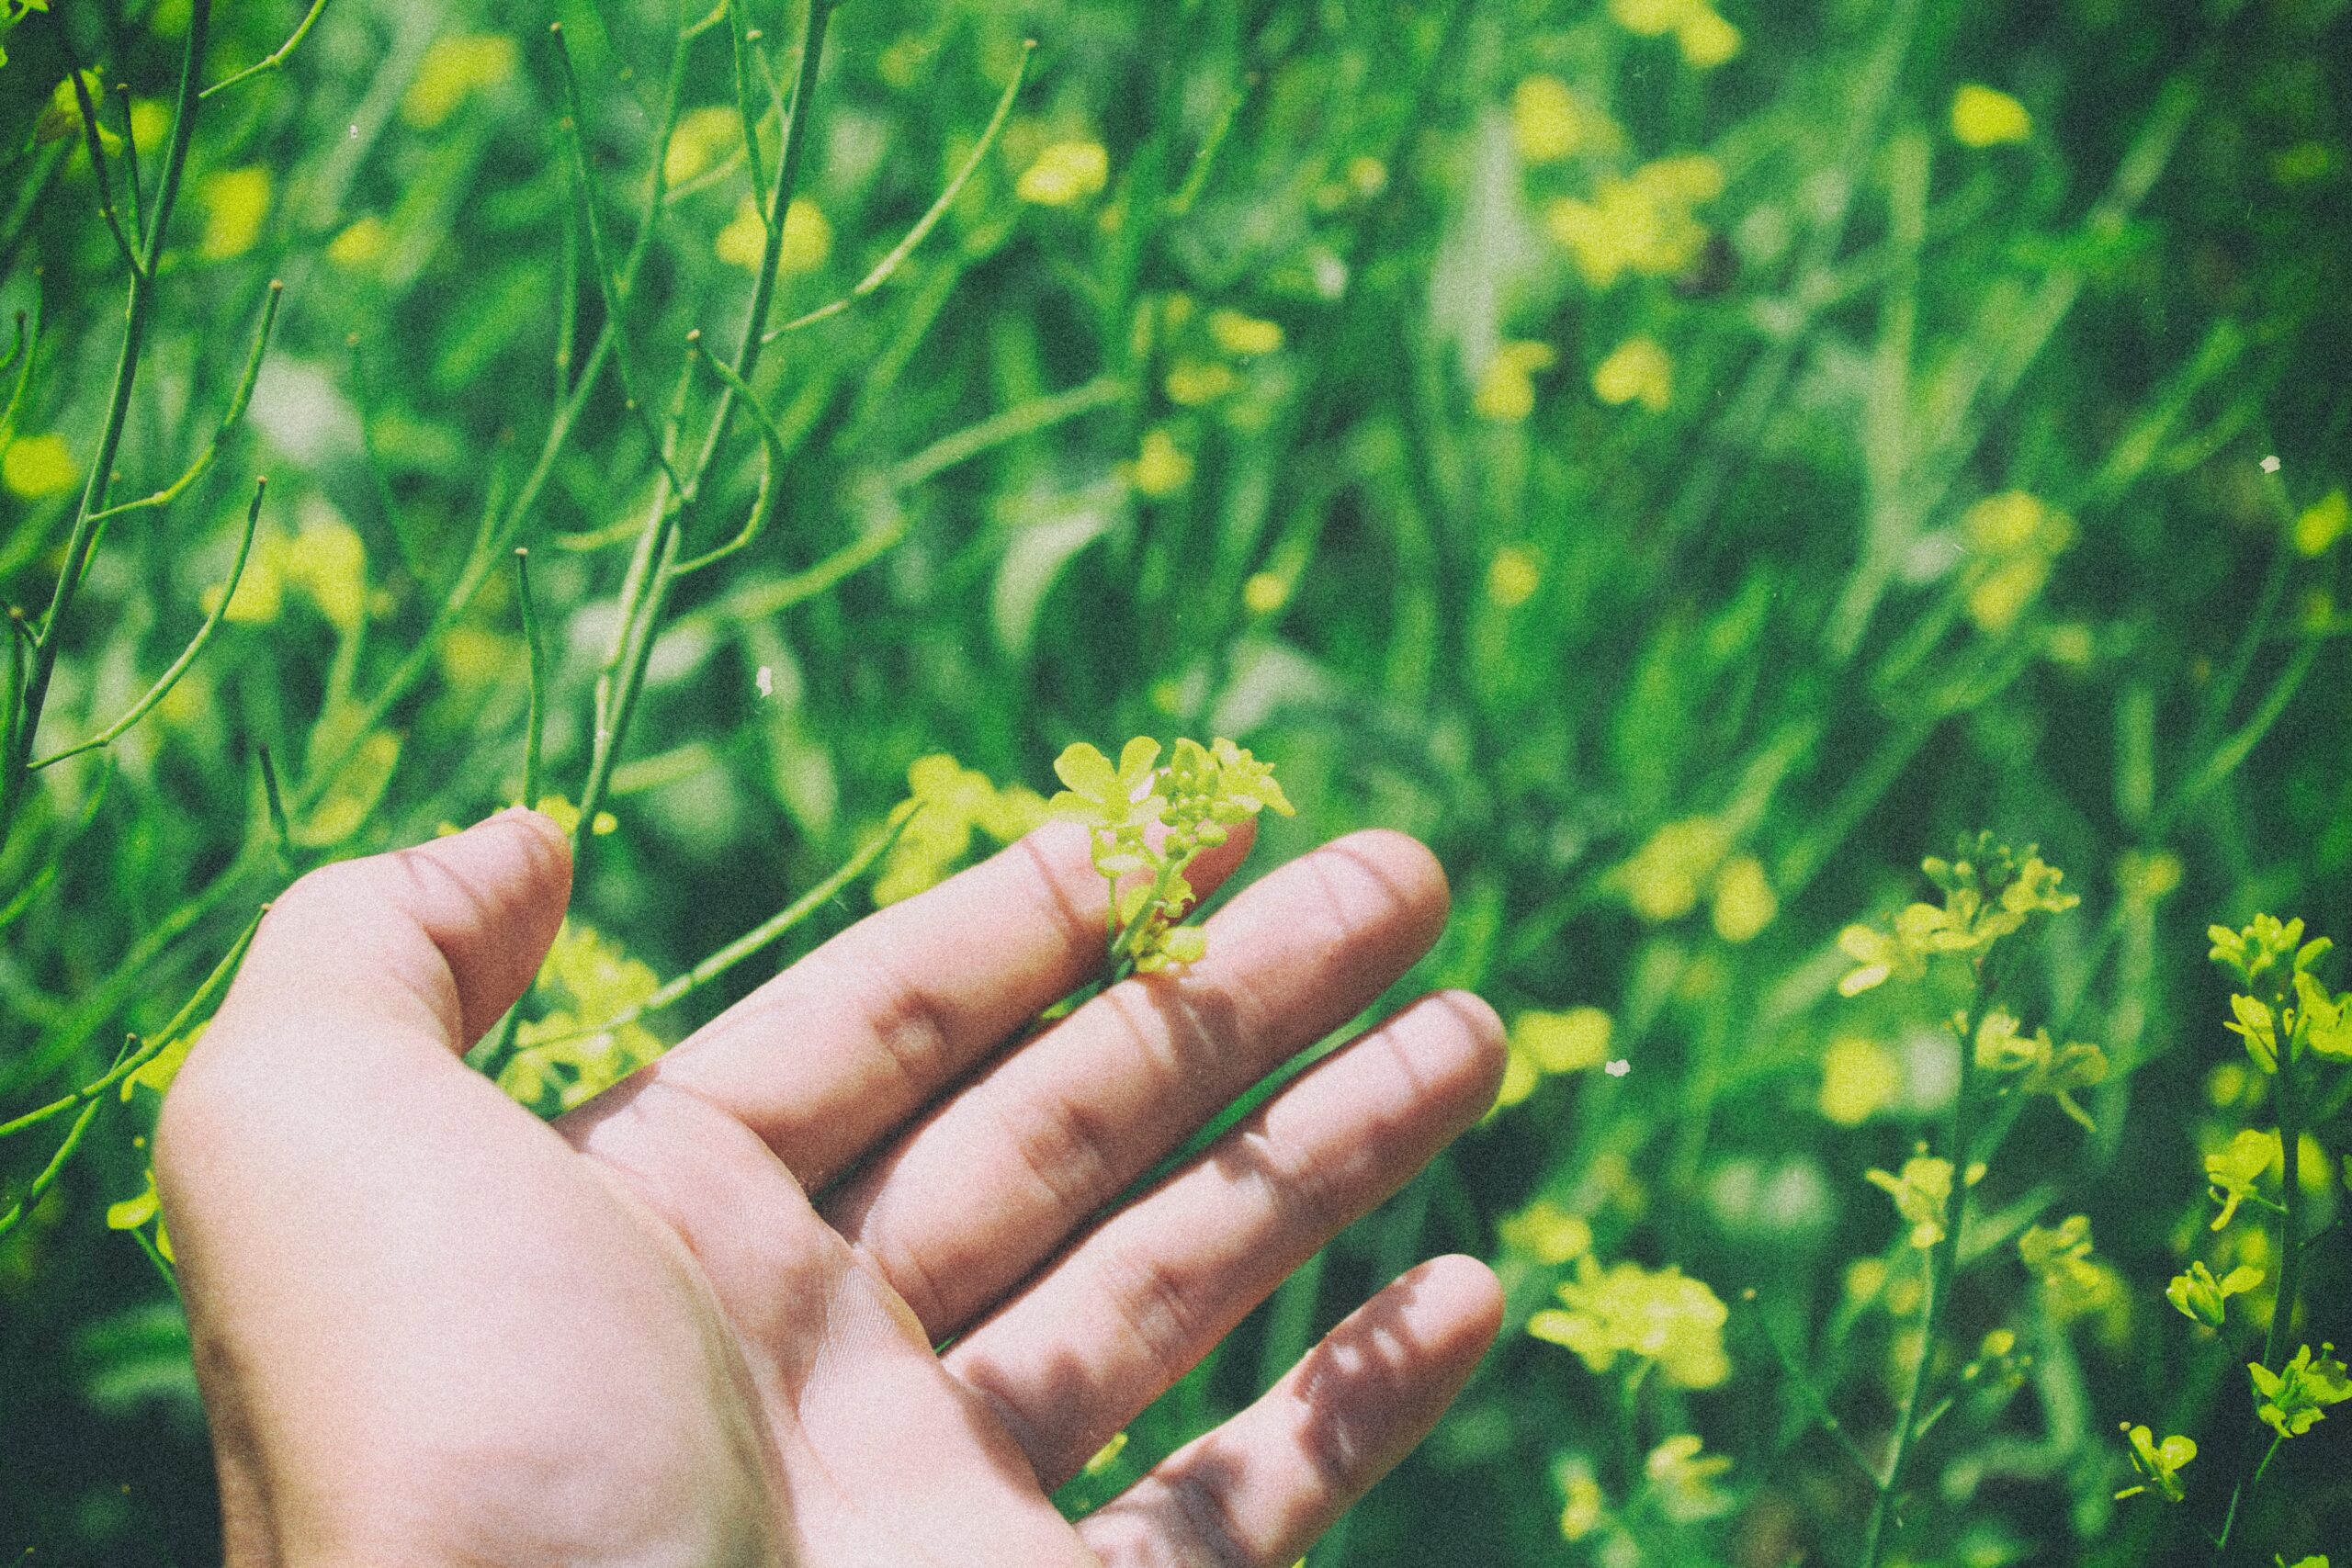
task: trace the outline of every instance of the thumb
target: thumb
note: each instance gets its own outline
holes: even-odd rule
[[[329,865],[302,877],[281,897],[264,921],[220,1014],[226,1032],[270,1033],[275,1021],[301,1019],[312,1033],[322,1021],[416,1027],[455,1051],[476,1042],[521,995],[537,970],[563,918],[572,874],[569,840],[552,820],[515,807],[456,835],[391,853]]]

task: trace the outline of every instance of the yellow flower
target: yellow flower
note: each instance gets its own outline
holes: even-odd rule
[[[1165,428],[1156,427],[1146,434],[1133,468],[1133,481],[1136,490],[1148,496],[1160,498],[1177,493],[1190,484],[1194,472],[1194,460]]]
[[[475,690],[491,684],[514,670],[523,651],[516,640],[479,625],[462,624],[448,630],[435,650],[443,677],[450,685],[460,690]]]
[[[1474,407],[1482,417],[1499,423],[1515,423],[1526,419],[1533,411],[1536,394],[1532,376],[1556,363],[1556,351],[1546,343],[1521,341],[1502,344],[1490,358],[1474,399]]]
[[[1579,1541],[1599,1527],[1604,1508],[1605,1497],[1599,1484],[1590,1475],[1579,1473],[1569,1477],[1565,1483],[1566,1499],[1560,1520],[1562,1537],[1569,1542]]]
[[[1099,143],[1090,141],[1070,141],[1053,143],[1045,148],[1016,182],[1015,194],[1023,202],[1052,207],[1070,207],[1099,194],[1106,186],[1109,167],[1107,151]]]
[[[952,755],[938,753],[918,759],[908,771],[910,795],[922,803],[885,859],[872,895],[877,906],[897,902],[935,885],[969,852],[977,830],[1003,844],[1019,838],[1046,819],[1046,807],[1035,792],[1017,784],[1001,789],[979,772],[962,766]]]
[[[1512,609],[1527,602],[1540,587],[1541,574],[1533,556],[1526,547],[1514,545],[1504,547],[1497,552],[1490,564],[1487,579],[1487,592],[1490,601],[1501,609]]]
[[[1639,36],[1657,37],[1685,26],[1693,15],[1709,8],[1705,0],[1610,0],[1608,9],[1611,18],[1627,30]]]
[[[1895,1054],[1877,1042],[1860,1036],[1842,1036],[1833,1041],[1825,1052],[1819,1109],[1826,1119],[1843,1126],[1858,1126],[1895,1103],[1902,1089],[1902,1070]]]
[[[1511,107],[1514,139],[1521,162],[1532,165],[1562,161],[1589,148],[1599,140],[1593,111],[1587,109],[1564,80],[1549,74],[1534,74],[1522,79],[1514,90]]]
[[[1980,629],[1994,636],[2007,630],[2046,585],[2054,558],[2070,546],[2074,536],[2073,520],[2029,492],[2014,491],[1989,496],[1972,505],[1961,519],[1961,533],[1972,558],[1963,579],[1966,612]]]
[[[1165,390],[1170,400],[1182,406],[1192,407],[1211,402],[1230,393],[1239,384],[1239,378],[1230,367],[1217,362],[1180,359],[1170,369],[1165,381]]]
[[[1691,208],[1719,197],[1724,186],[1720,165],[1705,155],[1685,155],[1658,160],[1635,171],[1631,177],[1603,176],[1589,201],[1567,197],[1552,203],[1544,214],[1548,231],[1569,254],[1589,284],[1597,288],[1608,288],[1628,271],[1645,276],[1669,276],[1685,271],[1699,258],[1709,231],[1693,218]]]
[[[1585,1006],[1557,1012],[1532,1010],[1517,1016],[1510,1029],[1510,1049],[1527,1057],[1543,1074],[1553,1075],[1586,1070],[1603,1065],[1614,1026],[1610,1015],[1600,1008]]]
[[[0,459],[0,480],[12,493],[28,500],[41,500],[71,490],[83,478],[65,440],[53,433],[20,437],[8,446]]]
[[[829,260],[834,238],[830,222],[812,198],[797,197],[787,208],[778,255],[779,275],[788,276],[816,271]],[[718,234],[713,245],[720,261],[754,272],[763,265],[767,236],[758,206],[747,196],[740,203],[735,218]]]
[[[1686,63],[1698,70],[1709,70],[1728,62],[1739,54],[1743,39],[1738,28],[1711,8],[1702,8],[1684,20],[1677,29],[1679,45]]]
[[[1715,1487],[1714,1482],[1731,1468],[1733,1461],[1725,1456],[1702,1456],[1702,1439],[1697,1435],[1685,1433],[1669,1437],[1647,1456],[1644,1469],[1668,1517],[1684,1524],[1725,1512],[1732,1505],[1731,1500]]]
[[[1980,148],[2028,141],[2033,128],[2030,113],[2017,98],[1996,89],[1978,84],[1963,84],[1955,94],[1951,109],[1951,125],[1955,139],[1966,146]]]
[[[2293,541],[2298,551],[2307,557],[2317,557],[2326,552],[2352,525],[2352,500],[2347,500],[2346,492],[2339,488],[2307,508],[2297,518],[2293,530]]]
[[[1605,403],[1614,406],[1635,400],[1651,412],[1662,412],[1671,400],[1672,363],[1666,350],[1652,338],[1641,334],[1620,344],[1595,370],[1592,383],[1596,395]]]
[[[1728,1309],[1705,1282],[1684,1276],[1673,1266],[1654,1271],[1630,1261],[1620,1261],[1605,1269],[1588,1253],[1577,1258],[1577,1277],[1556,1287],[1564,1307],[1536,1312],[1527,1326],[1532,1337],[1571,1349],[1595,1372],[1608,1372],[1622,1354],[1653,1360],[1668,1383],[1685,1389],[1713,1388],[1728,1380],[1731,1368],[1721,1340]]]
[[[430,47],[401,101],[401,118],[415,129],[429,130],[445,123],[473,94],[501,86],[514,77],[519,54],[514,39],[496,35],[457,35],[439,39]]]
[[[1711,818],[1691,818],[1664,824],[1617,872],[1629,905],[1640,919],[1654,923],[1676,919],[1691,910],[1730,850],[1730,837],[1721,823]]]
[[[326,258],[335,265],[348,269],[362,268],[380,260],[390,249],[390,234],[389,227],[380,217],[371,214],[360,218],[345,228],[326,248]]]
[[[363,541],[352,527],[322,503],[314,504],[287,554],[283,570],[285,579],[310,597],[326,619],[339,630],[347,633],[356,629],[365,616],[367,590],[366,556]]]
[[[207,220],[198,252],[206,260],[225,260],[250,251],[258,238],[272,201],[272,180],[267,169],[255,165],[215,172],[203,177],[198,186],[199,197],[207,210]]]
[[[130,122],[132,145],[140,152],[143,154],[161,149],[172,122],[170,107],[161,100],[153,98],[137,98],[132,101],[130,113]]]
[[[675,187],[709,170],[736,150],[741,143],[741,117],[736,107],[713,105],[695,108],[680,117],[662,160],[664,183]]]
[[[1777,898],[1763,866],[1754,856],[1739,854],[1727,863],[1717,880],[1713,896],[1712,915],[1714,930],[1724,941],[1736,944],[1747,942],[1758,935],[1778,914]]]
[[[1505,1246],[1546,1267],[1566,1263],[1591,1250],[1592,1228],[1585,1219],[1544,1198],[1498,1223],[1498,1235]]]
[[[1919,1155],[1905,1161],[1900,1177],[1874,1168],[1865,1172],[1866,1180],[1888,1193],[1903,1220],[1910,1224],[1909,1245],[1922,1250],[1931,1249],[1944,1238],[1946,1215],[1953,1184],[1954,1168],[1951,1160]]]
[[[1252,356],[1273,353],[1283,346],[1284,336],[1282,327],[1274,321],[1254,318],[1230,309],[1220,309],[1211,313],[1206,323],[1211,337],[1226,353],[1239,356]]]
[[[1261,571],[1250,576],[1243,585],[1242,597],[1245,607],[1253,615],[1271,615],[1279,610],[1289,601],[1293,585],[1278,572]]]
[[[2187,1491],[2178,1472],[2196,1458],[2199,1450],[2193,1439],[2182,1435],[2168,1436],[2158,1444],[2150,1427],[2120,1424],[2131,1448],[2130,1458],[2135,1471],[2143,1477],[2142,1483],[2115,1493],[2118,1501],[2154,1489],[2173,1503],[2184,1500]]]

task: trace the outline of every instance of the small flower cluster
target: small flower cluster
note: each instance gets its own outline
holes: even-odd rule
[[[1859,924],[1847,926],[1838,938],[1838,946],[1859,965],[1840,981],[1839,992],[1850,998],[1892,979],[1917,980],[1925,977],[1929,959],[1944,955],[1980,960],[2000,940],[2019,931],[2035,914],[2065,912],[2079,904],[2077,896],[2058,890],[2064,874],[2041,860],[2033,845],[2018,852],[1981,833],[1951,862],[1931,856],[1921,863],[1924,873],[1945,895],[1941,907],[1915,901],[1895,916],[1891,932]]]
[[[1109,952],[1114,971],[1126,966],[1144,974],[1198,960],[1206,948],[1201,929],[1177,924],[1193,902],[1194,890],[1182,874],[1199,852],[1225,843],[1232,828],[1268,809],[1287,817],[1295,812],[1271,767],[1228,739],[1218,738],[1208,747],[1181,739],[1165,768],[1159,742],[1139,736],[1126,743],[1116,763],[1085,742],[1071,745],[1056,760],[1055,772],[1066,787],[1047,804],[1053,816],[1083,823],[1090,830],[1092,863],[1109,885]]]
[[[1728,1380],[1731,1368],[1722,1342],[1728,1308],[1708,1285],[1671,1266],[1654,1271],[1628,1259],[1602,1268],[1589,1252],[1577,1257],[1577,1276],[1556,1287],[1562,1307],[1537,1311],[1527,1325],[1532,1337],[1573,1350],[1593,1372],[1608,1372],[1623,1355],[1653,1362],[1669,1383],[1682,1389],[1713,1389]]]
[[[951,755],[941,753],[920,758],[908,771],[909,792],[921,806],[886,857],[873,892],[877,907],[897,902],[933,886],[970,852],[976,834],[984,834],[1000,844],[1011,843],[1046,819],[1046,804],[1035,792],[1017,784],[1001,788],[982,774],[961,764]]]

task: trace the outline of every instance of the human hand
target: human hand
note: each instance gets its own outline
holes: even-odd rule
[[[1493,1276],[1467,1258],[1422,1264],[1356,1312],[1264,1397],[1073,1526],[1049,1494],[1330,1236],[1388,1195],[1492,1102],[1503,1051],[1492,1011],[1462,993],[1422,998],[1305,1074],[1129,1206],[1102,1209],[1268,1070],[1364,1009],[1433,942],[1445,916],[1444,878],[1426,849],[1393,833],[1354,834],[1274,872],[1214,918],[1209,955],[1188,969],[1125,982],[1030,1038],[1022,1032],[1102,963],[1103,892],[1075,826],[1054,824],[942,886],[854,925],[624,1084],[550,1125],[514,1105],[459,1057],[525,989],[564,915],[570,849],[550,822],[519,809],[415,850],[330,866],[298,882],[266,919],[231,993],[166,1098],[154,1152],[218,1458],[230,1564],[792,1564],[795,1568],[1285,1566],[1430,1428],[1494,1337],[1502,1309]],[[1205,893],[1246,852],[1246,831],[1192,873]]]

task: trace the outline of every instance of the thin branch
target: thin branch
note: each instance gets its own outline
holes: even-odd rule
[[[302,42],[325,10],[328,0],[314,0],[309,11],[291,35],[277,50],[262,60],[202,90],[199,96],[208,99],[257,76],[282,69],[287,60]]]
[[[526,649],[528,695],[521,800],[526,807],[534,806],[538,798],[541,759],[545,676],[542,649],[530,585],[527,549],[518,547],[514,553],[522,631]]]
[[[136,276],[142,272],[141,260],[116,211],[96,109],[82,71],[74,68],[67,73],[81,117],[87,153],[98,194],[101,213],[128,266]]]
[[[726,363],[700,351],[698,332],[690,340],[689,359],[708,367],[752,413],[763,439],[764,457],[761,478],[750,514],[736,537],[703,554],[674,564],[669,571],[673,578],[681,578],[716,563],[747,547],[763,533],[773,517],[780,494],[780,478],[789,457],[786,438],[754,391]]]
[[[875,265],[847,295],[766,333],[765,342],[841,313],[887,283],[944,216],[979,166],[1007,122],[1036,46],[1035,39],[1025,40],[1015,70],[976,147],[939,196],[896,246]]]
[[[642,1002],[626,1009],[603,1022],[533,1042],[536,1046],[616,1031],[676,1003],[789,932],[844,890],[897,842],[922,803],[910,798],[895,807],[881,829],[837,870],[780,912],[709,955],[687,972],[661,986]]]
[[[126,185],[130,199],[133,231],[143,231],[145,222],[143,184],[137,149],[130,86],[127,82],[119,82],[114,88],[123,125],[122,137]]]
[[[0,1139],[14,1134],[100,1096],[127,1078],[185,1033],[195,1015],[222,990],[234,975],[269,907],[265,904],[248,922],[207,978],[164,1027],[148,1037],[137,1049],[121,1057],[106,1075],[67,1096],[0,1125]]]
[[[226,616],[246,566],[266,489],[266,478],[257,479],[247,518],[230,572],[220,599],[181,654],[138,702],[111,726],[87,740],[29,763],[28,771],[37,772],[70,758],[109,745],[134,727],[170,694],[205,649]]]
[[[684,488],[667,452],[661,434],[640,397],[627,340],[620,299],[607,256],[585,145],[584,109],[561,22],[550,24],[567,110],[562,124],[571,164],[576,204],[588,240],[589,256],[609,326],[615,365],[628,408],[646,431],[656,457],[674,488]]]
[[[146,496],[106,509],[91,516],[92,524],[101,524],[130,512],[164,507],[183,494],[210,467],[225,439],[242,421],[249,406],[284,291],[284,282],[274,279],[269,286],[263,316],[236,391],[209,441],[182,475],[167,486]]]

